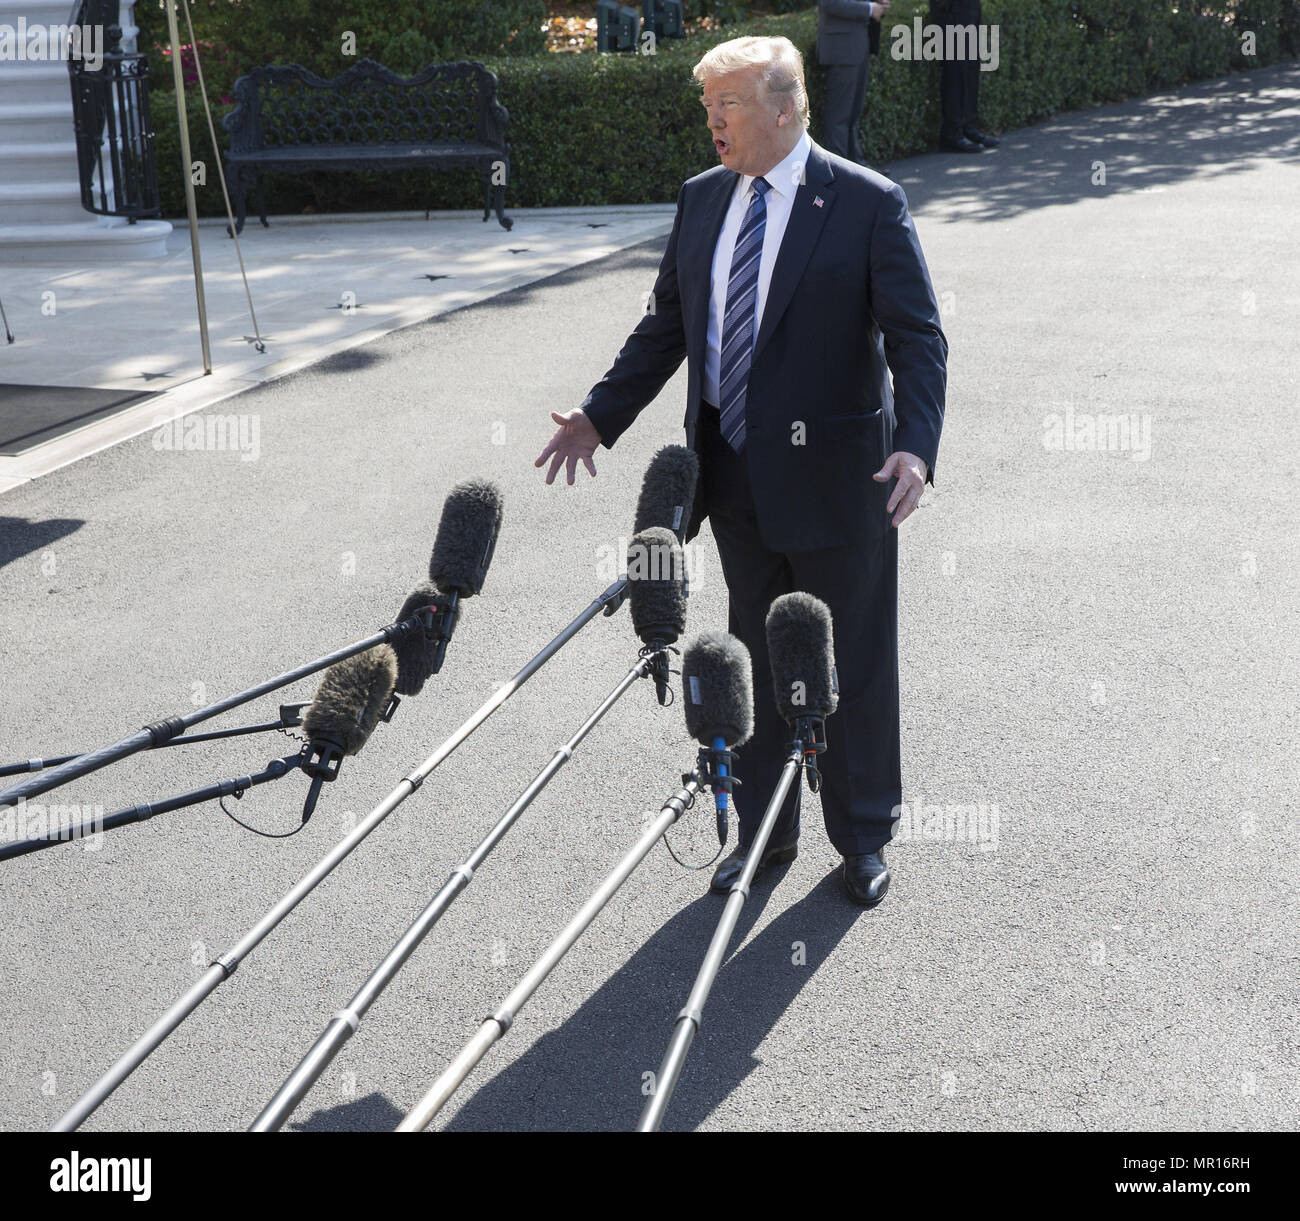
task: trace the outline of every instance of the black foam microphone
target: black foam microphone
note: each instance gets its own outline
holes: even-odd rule
[[[420,632],[410,632],[402,642],[393,642],[398,649],[398,691],[402,694],[417,694],[427,677],[440,671],[450,639],[459,620],[460,600],[480,594],[492,560],[502,519],[502,497],[494,483],[473,477],[454,486],[445,501],[429,565],[429,583],[416,588],[404,603],[399,621],[429,605],[430,612]]]
[[[810,788],[815,792],[820,785],[815,756],[826,749],[824,720],[835,711],[838,701],[838,684],[834,667],[832,620],[829,608],[819,599],[802,591],[778,597],[771,605],[766,622],[766,636],[772,671],[774,696],[781,715],[804,746]]]
[[[726,844],[729,795],[738,781],[734,775],[733,748],[746,742],[753,734],[752,658],[743,643],[727,632],[711,631],[697,636],[685,650],[681,667],[687,730],[701,746],[698,766],[714,793],[719,846]]]
[[[660,527],[652,527],[636,533],[629,543],[627,553],[628,590],[634,629],[644,644],[665,645],[675,643],[684,630],[686,610],[682,589],[683,555],[676,538],[670,530]]]
[[[671,530],[681,542],[691,517],[699,476],[699,461],[694,451],[679,445],[669,445],[660,449],[651,461],[645,473],[636,511],[634,532],[639,533],[651,527],[661,527]]]
[[[459,601],[451,605],[434,583],[425,581],[419,584],[406,599],[396,617],[396,622],[402,623],[412,618],[419,619],[414,626],[392,638],[391,644],[396,656],[397,669],[396,692],[400,695],[417,695],[438,664],[438,650],[452,636],[460,616]]]
[[[429,578],[441,592],[466,598],[480,593],[493,556],[502,519],[502,497],[495,485],[485,479],[472,478],[457,484],[446,497],[429,568]]]
[[[683,557],[676,536],[664,527],[651,527],[633,536],[627,549],[627,586],[634,629],[643,643],[642,656],[651,660],[650,675],[654,678],[659,704],[664,705],[670,701],[670,673],[668,648],[678,640],[684,630],[686,609],[683,587]]]
[[[390,645],[379,645],[335,664],[326,671],[315,697],[303,716],[303,730],[310,743],[305,747],[303,770],[314,778],[304,806],[302,822],[306,822],[313,812],[323,783],[336,779],[343,757],[357,755],[381,719],[389,720],[396,706],[393,694],[398,674],[398,660]]]

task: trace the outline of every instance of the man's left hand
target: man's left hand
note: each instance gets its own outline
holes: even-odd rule
[[[924,488],[928,471],[927,463],[916,455],[903,451],[896,451],[889,456],[881,469],[872,476],[877,482],[884,482],[893,476],[898,480],[886,506],[886,512],[893,513],[892,524],[895,528],[911,514],[919,502]]]

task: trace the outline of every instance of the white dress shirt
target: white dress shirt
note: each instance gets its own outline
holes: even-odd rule
[[[704,400],[715,405],[719,404],[720,349],[732,259],[743,221],[752,201],[754,176],[742,175],[738,181],[716,244],[712,267],[711,298],[706,335],[706,348],[702,390]],[[795,195],[804,178],[804,168],[810,155],[811,141],[806,129],[792,150],[779,164],[763,176],[771,188],[766,195],[766,224],[759,266],[755,312],[754,337],[758,334],[774,266],[793,206]]]

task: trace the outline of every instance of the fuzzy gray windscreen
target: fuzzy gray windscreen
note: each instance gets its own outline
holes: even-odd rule
[[[834,711],[838,701],[832,674],[834,664],[832,622],[829,608],[820,599],[803,592],[794,592],[775,599],[770,607],[766,622],[766,635],[773,677],[774,696],[782,716],[788,723],[803,715],[828,716]]]

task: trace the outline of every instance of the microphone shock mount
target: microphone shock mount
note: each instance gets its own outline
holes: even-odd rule
[[[819,791],[821,784],[821,776],[815,757],[825,751],[827,745],[824,716],[810,714],[797,717],[794,727],[794,737],[802,745],[806,775],[810,791],[814,793]]]
[[[649,662],[648,676],[654,680],[658,702],[662,706],[669,706],[673,700],[671,685],[670,653],[679,653],[676,648],[658,641],[652,641],[641,648],[638,655]]]
[[[298,757],[298,765],[305,774],[313,778],[303,809],[302,824],[306,823],[314,812],[323,784],[337,779],[344,755],[342,744],[329,738],[321,737],[305,743]],[[385,723],[390,722],[401,701],[399,696],[394,693],[378,719]]]

